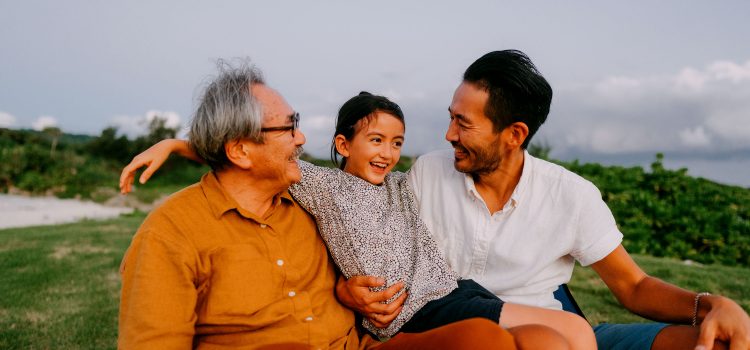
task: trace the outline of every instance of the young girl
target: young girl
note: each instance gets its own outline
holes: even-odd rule
[[[332,257],[346,278],[354,276],[381,276],[387,281],[383,288],[402,281],[409,293],[398,316],[385,328],[378,328],[365,318],[362,326],[382,338],[390,337],[399,332],[421,332],[453,322],[474,317],[483,317],[510,328],[520,346],[545,339],[545,348],[552,348],[559,336],[547,328],[535,328],[531,331],[520,326],[527,324],[542,324],[560,332],[569,346],[575,349],[596,349],[592,328],[579,316],[562,311],[523,307],[524,317],[510,317],[501,313],[504,303],[493,294],[471,280],[459,279],[448,265],[418,214],[416,203],[405,173],[391,171],[399,159],[404,139],[404,116],[399,106],[384,97],[363,92],[347,101],[339,111],[331,152],[333,161],[338,164],[338,155],[342,158],[340,169],[323,168],[300,160],[302,180],[290,188],[290,192],[299,203],[316,218],[320,233],[327,245]],[[150,165],[140,180],[144,182],[173,151],[193,159],[198,159],[184,141],[165,140],[136,157],[123,171],[120,184],[123,193],[129,192],[136,168]],[[399,297],[398,293],[389,302]]]

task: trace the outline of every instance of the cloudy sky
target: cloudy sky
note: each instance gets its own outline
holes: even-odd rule
[[[345,100],[363,90],[386,95],[400,104],[407,115],[406,153],[416,155],[448,145],[443,138],[448,119],[447,108],[464,69],[478,57],[492,50],[514,48],[527,52],[556,91],[549,119],[536,138],[552,146],[554,157],[628,165],[649,164],[657,151],[665,153],[668,167],[689,167],[690,173],[750,188],[750,27],[746,19],[750,6],[746,1],[631,1],[627,2],[491,1],[213,1],[45,2],[0,0],[0,127],[39,129],[53,124],[71,133],[96,134],[112,124],[128,135],[142,134],[146,120],[157,115],[167,117],[172,125],[186,125],[202,85],[214,71],[217,58],[249,57],[263,70],[270,85],[278,89],[303,116],[302,127],[308,137],[307,152],[325,157],[336,111]]]

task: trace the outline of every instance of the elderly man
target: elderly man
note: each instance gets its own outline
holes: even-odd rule
[[[420,206],[420,214],[439,244],[452,267],[465,278],[472,278],[504,300],[520,304],[560,308],[552,293],[559,285],[569,281],[575,260],[594,269],[621,303],[630,311],[651,319],[694,326],[667,326],[663,324],[599,325],[596,330],[599,349],[674,349],[711,348],[716,340],[731,343],[731,349],[750,349],[750,318],[734,301],[717,295],[689,292],[647,275],[630,257],[621,244],[622,236],[611,213],[593,184],[557,165],[532,157],[526,150],[531,138],[546,119],[552,96],[552,89],[529,59],[519,51],[507,50],[489,53],[475,61],[466,71],[449,107],[450,121],[445,138],[455,148],[453,152],[438,151],[421,156],[411,170],[410,179]],[[384,310],[378,318],[383,325],[394,317],[381,304],[390,294],[376,295],[361,287],[378,285],[374,277],[356,277],[338,284],[337,290],[342,302],[368,316],[375,309]],[[501,317],[501,325],[512,326],[529,322],[522,317],[511,319]],[[523,315],[523,312],[515,312],[502,315]]]
[[[468,320],[419,334],[400,334],[382,345],[366,336],[360,340],[351,311],[339,304],[333,293],[337,272],[316,229],[315,221],[289,195],[287,188],[301,178],[297,160],[306,137],[297,128],[298,116],[277,92],[268,87],[256,69],[229,67],[207,87],[191,125],[190,146],[212,169],[201,181],[175,194],[148,216],[134,237],[121,265],[122,284],[118,347],[122,349],[203,349],[272,348],[295,349],[321,348],[342,349],[372,348],[383,349],[414,348],[514,348],[512,337],[494,323],[482,320]]]

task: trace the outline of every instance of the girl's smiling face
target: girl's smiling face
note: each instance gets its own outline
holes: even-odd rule
[[[400,159],[400,154],[404,139],[405,128],[403,122],[393,115],[377,110],[372,116],[360,119],[355,126],[355,133],[349,141],[341,134],[335,136],[335,143],[338,153],[346,159],[344,171],[376,185],[382,184],[386,176]]]

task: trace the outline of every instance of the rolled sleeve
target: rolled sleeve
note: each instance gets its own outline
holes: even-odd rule
[[[602,259],[608,255],[621,244],[623,236],[617,227],[614,217],[611,211],[603,200],[600,191],[592,184],[586,181],[581,184],[578,194],[582,197],[579,203],[582,203],[578,212],[578,231],[576,237],[575,246],[571,254],[577,260],[585,267]]]

